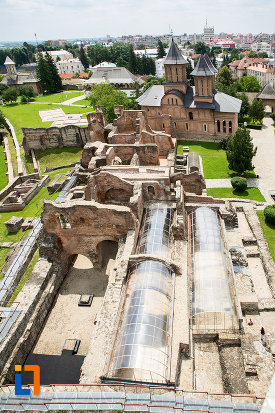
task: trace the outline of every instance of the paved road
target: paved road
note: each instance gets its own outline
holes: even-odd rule
[[[257,153],[253,160],[255,168],[254,172],[259,175],[259,179],[248,179],[247,182],[249,187],[258,187],[268,203],[274,203],[269,193],[271,192],[275,194],[275,139],[273,123],[272,119],[266,116],[263,121],[263,126],[262,130],[250,130],[254,145],[258,147]],[[230,179],[206,179],[206,184],[207,188],[230,188],[231,186]]]
[[[259,189],[266,194],[268,202],[273,202],[270,196],[270,192],[273,191],[275,195],[275,139],[273,123],[272,119],[266,116],[263,121],[263,126],[262,130],[251,130],[251,136],[252,136],[254,145],[258,147],[257,153],[253,161],[255,168],[255,172],[259,177],[259,181],[258,185]]]

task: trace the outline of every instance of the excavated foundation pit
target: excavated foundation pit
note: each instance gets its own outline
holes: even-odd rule
[[[102,257],[102,268],[93,267],[91,262],[87,257],[80,255],[77,256],[61,286],[43,327],[39,335],[32,351],[27,358],[25,364],[36,364],[40,365],[41,373],[41,384],[60,383],[78,383],[80,376],[80,369],[85,357],[88,352],[90,343],[94,330],[97,314],[100,310],[104,297],[108,282],[108,275],[111,270],[114,263],[117,251],[117,243],[109,241],[105,241],[101,247]],[[78,306],[81,295],[85,297],[93,294],[92,302],[90,306]],[[70,347],[74,348],[74,341],[67,341],[65,345],[65,340],[81,340],[77,353],[73,355]],[[24,374],[24,383],[32,382],[31,374]],[[63,349],[64,345],[70,350]]]

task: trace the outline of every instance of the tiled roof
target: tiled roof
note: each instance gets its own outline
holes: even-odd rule
[[[211,109],[217,112],[238,113],[240,112],[241,106],[242,101],[226,94],[218,91],[214,91],[214,99],[213,103],[202,102],[198,102],[194,101],[194,94],[195,92],[194,87],[188,86],[186,95],[180,92],[180,97],[180,98],[184,100],[184,107],[189,108],[207,109]],[[161,101],[164,95],[164,85],[153,85],[142,94],[137,100],[140,106],[146,106],[161,107]],[[174,93],[180,91],[170,91],[167,93]]]
[[[203,55],[201,55],[197,64],[193,71],[192,70],[191,75],[196,76],[213,76],[217,73],[217,69],[214,66],[207,54],[206,53]]]
[[[186,64],[188,63],[184,58],[178,48],[172,37],[172,40],[168,51],[166,56],[164,60],[164,64]]]
[[[136,82],[143,85],[144,81],[138,77],[132,74],[129,70],[124,67],[109,67],[107,68],[99,68],[95,70],[90,78],[86,83],[89,84],[98,84],[102,83],[117,84],[130,84]]]
[[[275,99],[275,93],[274,86],[275,86],[273,82],[269,82],[266,86],[265,85],[261,92],[258,93],[257,98],[264,99]]]

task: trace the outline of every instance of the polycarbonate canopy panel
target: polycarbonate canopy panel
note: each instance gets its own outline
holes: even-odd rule
[[[171,320],[172,273],[162,262],[150,260],[146,260],[133,265],[129,271],[129,278],[123,320],[110,373],[113,378],[123,379],[137,381],[166,382],[168,369],[170,334],[169,332]]]
[[[171,254],[170,241],[171,243],[171,228],[173,217],[173,210],[167,204],[163,203],[157,203],[145,209],[141,230],[140,240],[137,253],[142,254],[151,254],[163,256],[170,256]]]
[[[221,234],[220,225],[218,219],[217,212],[207,207],[200,207],[191,213],[191,221],[192,253],[193,275],[193,315],[209,312],[216,313],[222,312],[233,313],[232,301],[230,291],[226,257],[225,250]]]

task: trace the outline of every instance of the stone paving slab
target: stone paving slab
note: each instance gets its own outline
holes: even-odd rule
[[[82,118],[82,114],[76,114],[64,113],[63,109],[61,108],[57,108],[59,109],[54,109],[39,111],[39,114],[42,120],[42,122],[48,122],[52,121],[53,122],[51,126],[52,127],[62,127],[70,125],[84,126],[88,125],[87,119],[86,118]]]

